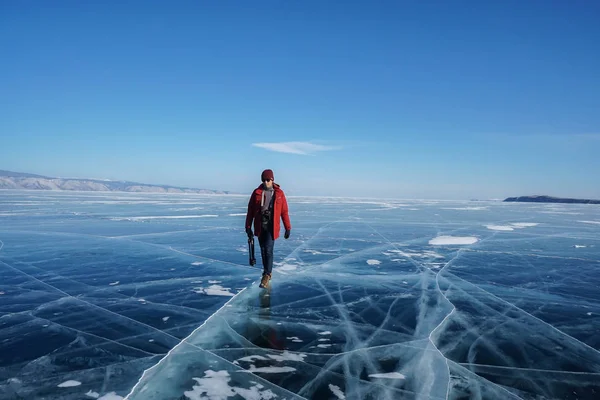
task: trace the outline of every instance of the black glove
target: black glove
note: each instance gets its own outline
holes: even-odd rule
[[[285,230],[284,237],[286,239],[288,239],[290,236],[291,231],[289,230]]]
[[[252,239],[253,237],[254,236],[251,228],[246,228],[246,233],[249,239]]]

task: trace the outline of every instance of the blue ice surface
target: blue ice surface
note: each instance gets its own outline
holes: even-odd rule
[[[198,399],[202,398],[287,399],[298,398],[339,399],[600,399],[600,206],[584,205],[319,198],[289,197],[293,236],[276,240],[274,276],[269,290],[259,289],[260,253],[257,246],[258,266],[249,266],[244,224],[247,196],[0,191],[0,399]]]

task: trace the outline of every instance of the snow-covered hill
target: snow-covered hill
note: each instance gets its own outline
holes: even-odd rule
[[[202,189],[186,188],[162,185],[156,185],[122,181],[115,181],[88,179],[58,178],[47,177],[39,175],[29,174],[0,170],[0,189],[29,190],[83,191],[109,191],[132,192],[161,193],[185,193],[208,194],[226,194],[230,192],[208,189]]]

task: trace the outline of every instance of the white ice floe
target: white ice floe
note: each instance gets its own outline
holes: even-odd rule
[[[120,282],[121,281],[116,281],[108,284],[111,286],[114,286],[119,284]]]
[[[195,261],[197,262],[192,262],[191,265],[196,266],[203,265],[203,262],[199,261]]]
[[[380,265],[381,263],[381,261],[374,259],[370,259],[366,261],[368,265]]]
[[[170,317],[168,316],[162,318],[163,322],[167,322],[168,321]]]
[[[372,378],[389,379],[406,379],[405,375],[401,374],[397,372],[392,372],[390,373],[371,374],[368,376]]]
[[[63,382],[58,385],[58,387],[64,388],[80,386],[82,383],[78,381],[72,380],[68,380],[64,382]]]
[[[317,334],[322,335],[329,335],[333,334],[329,331],[323,331],[325,332],[320,332]]]
[[[431,245],[468,245],[473,244],[479,241],[479,239],[475,237],[439,236],[430,240],[429,243]]]

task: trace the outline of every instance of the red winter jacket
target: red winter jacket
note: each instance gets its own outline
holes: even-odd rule
[[[286,230],[291,230],[291,225],[288,212],[288,204],[284,193],[278,184],[273,183],[274,193],[274,205],[273,226],[274,230],[273,235],[273,239],[278,239],[281,227],[280,224],[280,217]],[[249,200],[245,226],[246,230],[252,227],[252,221],[254,226],[254,235],[259,236],[261,232],[261,201],[263,189],[262,184],[254,190]]]

